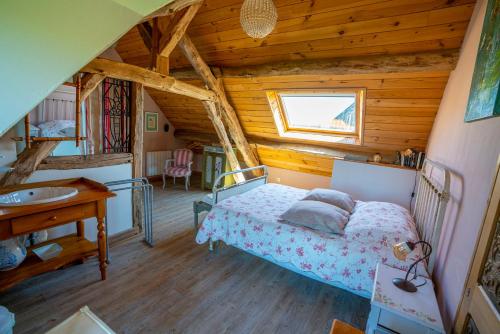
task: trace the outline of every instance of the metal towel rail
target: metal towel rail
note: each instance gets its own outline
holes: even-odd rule
[[[144,239],[147,244],[152,247],[154,246],[152,223],[152,213],[153,191],[153,187],[145,177],[140,178],[136,178],[113,181],[104,183],[110,190],[115,192],[125,190],[139,190],[143,193],[144,215],[144,232],[145,236]],[[108,233],[108,224],[107,209],[105,218],[106,222],[105,226],[106,230],[106,236]],[[109,251],[106,255],[107,259],[107,262],[109,262]],[[118,187],[123,185],[127,185],[129,186]],[[107,244],[107,246],[107,251],[109,248]]]

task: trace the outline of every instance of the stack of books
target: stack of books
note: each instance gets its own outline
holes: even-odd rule
[[[425,152],[420,152],[416,150],[412,149],[407,149],[407,150],[399,152],[397,152],[397,162],[402,166],[411,168],[420,169],[422,168],[425,157]]]

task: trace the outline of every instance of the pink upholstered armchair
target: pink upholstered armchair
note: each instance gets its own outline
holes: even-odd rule
[[[187,192],[190,182],[190,177],[192,172],[191,168],[193,161],[193,152],[188,149],[178,149],[174,151],[174,158],[166,160],[164,169],[163,174],[163,189],[165,189],[166,183],[166,176],[172,176],[174,185],[176,177],[185,177],[185,187]]]

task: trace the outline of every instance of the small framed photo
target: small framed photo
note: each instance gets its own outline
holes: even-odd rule
[[[154,112],[145,112],[145,131],[148,132],[158,132],[158,113]]]

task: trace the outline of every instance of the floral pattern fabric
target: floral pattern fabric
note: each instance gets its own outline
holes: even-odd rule
[[[357,202],[343,235],[320,233],[310,229],[292,226],[278,220],[281,214],[306,195],[306,190],[275,184],[266,184],[242,194],[231,197],[216,204],[205,218],[196,237],[196,241],[201,244],[211,239],[215,241],[221,240],[230,245],[267,257],[271,257],[277,262],[288,263],[300,271],[313,273],[323,280],[367,297],[371,294],[376,268],[378,262],[401,269],[407,269],[412,260],[418,258],[420,253],[418,248],[406,262],[399,261],[392,255],[392,245],[405,240],[417,241],[418,237],[413,219],[407,210],[395,204],[382,202]]]

